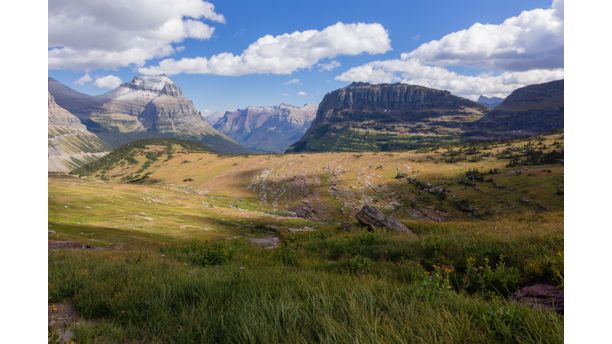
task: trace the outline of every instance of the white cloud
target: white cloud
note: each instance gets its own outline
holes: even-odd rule
[[[455,94],[475,100],[481,95],[505,97],[515,89],[531,84],[546,82],[563,78],[563,69],[537,69],[526,71],[509,71],[499,74],[484,73],[473,76],[463,75],[438,66],[428,66],[415,59],[394,59],[396,60],[376,61],[352,68],[336,77],[336,80],[345,81],[361,81],[375,83],[387,83],[400,82],[447,90]]]
[[[295,78],[294,78],[290,80],[286,82],[285,81],[285,85],[292,85],[299,84],[302,82],[299,79]]]
[[[477,23],[466,29],[448,34],[438,40],[427,42],[411,52],[405,54],[404,58],[410,58],[419,59],[422,63],[445,66],[452,65],[476,67],[480,68],[484,66],[494,69],[519,71],[533,69],[563,68],[564,34],[563,0],[555,0],[550,8],[524,11],[517,16],[511,17],[500,24],[485,24]]]
[[[468,29],[448,34],[439,40],[426,43],[409,53],[403,53],[399,59],[375,61],[350,69],[334,78],[341,81],[360,81],[376,83],[403,82],[448,90],[455,94],[473,99],[481,95],[505,97],[517,88],[532,84],[545,82],[563,78],[563,0],[555,0],[550,8],[525,11],[516,17],[508,18],[501,25],[476,24]],[[456,65],[471,67],[481,72],[474,75],[465,75],[450,70],[445,67]]]
[[[333,60],[327,63],[321,63],[317,64],[319,71],[330,71],[337,68],[341,66],[341,64],[340,62],[336,60]]]
[[[335,57],[339,55],[356,55],[364,53],[375,54],[387,52],[391,49],[388,33],[380,23],[353,23],[347,24],[339,22],[320,31],[316,30],[297,31],[276,36],[268,35],[260,38],[249,46],[239,56],[226,52],[207,57],[183,58],[179,60],[171,59],[162,60],[158,66],[140,68],[139,72],[145,74],[177,74],[181,73],[196,74],[210,74],[234,76],[252,74],[289,74],[300,69],[310,68],[323,59]]]
[[[307,96],[307,93],[304,91],[299,91],[298,90],[297,95],[302,96]]]
[[[91,76],[87,73],[82,76],[82,77],[75,81],[76,82],[74,83],[82,86],[92,81],[93,80]]]
[[[99,88],[103,88],[112,89],[117,87],[121,85],[122,81],[119,77],[112,75],[108,75],[98,78],[94,81],[94,85]]]
[[[106,1],[86,0],[77,1],[65,0],[49,1],[48,16],[48,40],[49,44],[48,59],[49,68],[62,69],[77,69],[115,68],[131,65],[143,66],[148,59],[168,56],[177,50],[172,44],[180,42],[188,38],[203,40],[210,39],[215,29],[201,21],[206,20],[223,23],[226,19],[220,14],[216,13],[213,4],[200,0],[110,0]]]

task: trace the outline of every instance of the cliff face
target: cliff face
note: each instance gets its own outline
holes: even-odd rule
[[[57,104],[51,93],[48,96],[48,171],[53,172],[67,172],[84,164],[100,157],[108,153],[109,147],[93,133],[89,132],[77,117]]]
[[[564,128],[564,80],[558,80],[547,83],[532,85],[517,89],[513,92],[498,106],[493,110],[486,114],[482,119],[475,123],[476,130],[487,130],[501,133],[504,132],[509,135],[530,135],[548,132]]]
[[[304,133],[310,126],[317,110],[318,104],[307,104],[301,107],[284,104],[276,106],[252,106],[245,109],[241,109],[226,112],[214,125],[216,129],[228,135],[242,145],[255,151],[279,153],[283,152],[293,143],[300,139]]]
[[[353,83],[346,87],[327,94],[320,105],[319,112],[328,118],[348,111],[358,111],[363,112],[372,111],[395,112],[402,114],[408,112],[427,110],[435,110],[440,111],[458,109],[465,106],[479,106],[472,101],[452,95],[450,92],[413,85],[397,83],[393,84],[383,84]]]
[[[89,130],[95,133],[106,142],[115,147],[123,143],[138,139],[160,137],[173,137],[201,141],[219,153],[245,153],[245,149],[231,139],[219,132],[203,119],[200,113],[189,99],[184,97],[180,89],[171,79],[164,75],[157,76],[135,76],[131,82],[125,83],[105,94],[95,97],[81,94],[63,85],[52,79],[48,80],[50,93],[56,93],[68,107],[68,111],[72,107],[79,113],[79,117]]]
[[[147,104],[144,110],[138,117],[147,131],[154,131],[163,134],[168,134],[181,135],[185,137],[197,137],[203,135],[214,135],[219,133],[205,121],[203,119],[200,113],[194,106],[190,99],[180,96],[162,95],[155,98]]]
[[[428,145],[437,140],[441,142],[457,139],[457,131],[461,130],[462,124],[473,121],[481,117],[486,108],[470,100],[455,96],[449,92],[418,86],[398,83],[373,85],[366,83],[353,83],[346,87],[327,94],[319,106],[315,120],[302,139],[289,148],[290,152],[304,151],[351,150],[390,150],[416,148]]]

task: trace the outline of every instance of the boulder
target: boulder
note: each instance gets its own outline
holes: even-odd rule
[[[534,285],[524,287],[514,293],[513,298],[518,301],[536,307],[543,307],[551,309],[562,315],[564,311],[564,294],[562,290],[554,286],[546,284],[536,284]]]
[[[376,208],[366,204],[361,209],[356,215],[356,219],[358,220],[360,224],[367,227],[371,230],[378,228],[385,228],[396,231],[408,234],[414,236],[415,234],[408,228],[396,219],[392,217],[386,215]]]

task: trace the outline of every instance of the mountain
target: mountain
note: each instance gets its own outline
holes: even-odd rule
[[[315,119],[303,138],[289,148],[287,152],[316,151],[379,151],[411,149],[447,143],[455,143],[459,141],[465,125],[480,118],[486,111],[485,107],[470,100],[455,96],[449,92],[413,85],[399,83],[386,84],[353,83],[348,86],[327,94],[319,106]]]
[[[224,112],[218,111],[207,111],[205,110],[202,115],[205,120],[211,125],[213,126],[224,116]]]
[[[302,107],[284,104],[276,106],[254,106],[227,112],[214,124],[215,128],[229,136],[245,147],[260,152],[282,153],[292,144],[299,140],[310,126],[315,116],[318,104],[307,104]]]
[[[48,91],[53,97],[56,103],[63,108],[80,118],[91,112],[99,110],[103,103],[103,100],[97,97],[78,92],[50,77],[48,79]]]
[[[87,129],[76,116],[57,104],[53,96],[49,92],[48,99],[48,172],[66,172],[106,155],[110,149],[107,145],[94,134],[88,131]]]
[[[116,147],[126,142],[140,139],[162,137],[172,137],[203,142],[219,153],[244,153],[248,151],[223,134],[219,132],[203,119],[200,113],[188,98],[184,97],[180,89],[171,79],[164,75],[155,76],[135,76],[131,82],[122,84],[118,87],[104,94],[97,96],[88,96],[73,90],[53,79],[49,78],[49,91],[56,99],[58,103],[77,116],[90,131],[112,146]]]
[[[514,91],[498,106],[474,124],[478,131],[496,135],[517,136],[525,136],[549,132],[564,128],[564,79],[550,82],[523,87]]]
[[[499,97],[489,97],[482,95],[478,98],[477,103],[478,103],[490,109],[494,108],[503,102],[504,99]]]

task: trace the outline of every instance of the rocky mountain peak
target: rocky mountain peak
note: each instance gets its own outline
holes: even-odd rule
[[[176,96],[181,96],[182,94],[180,90],[172,80],[164,74],[159,75],[140,75],[133,78],[131,82],[122,84],[121,87],[129,88],[135,90],[149,91],[165,95]]]

